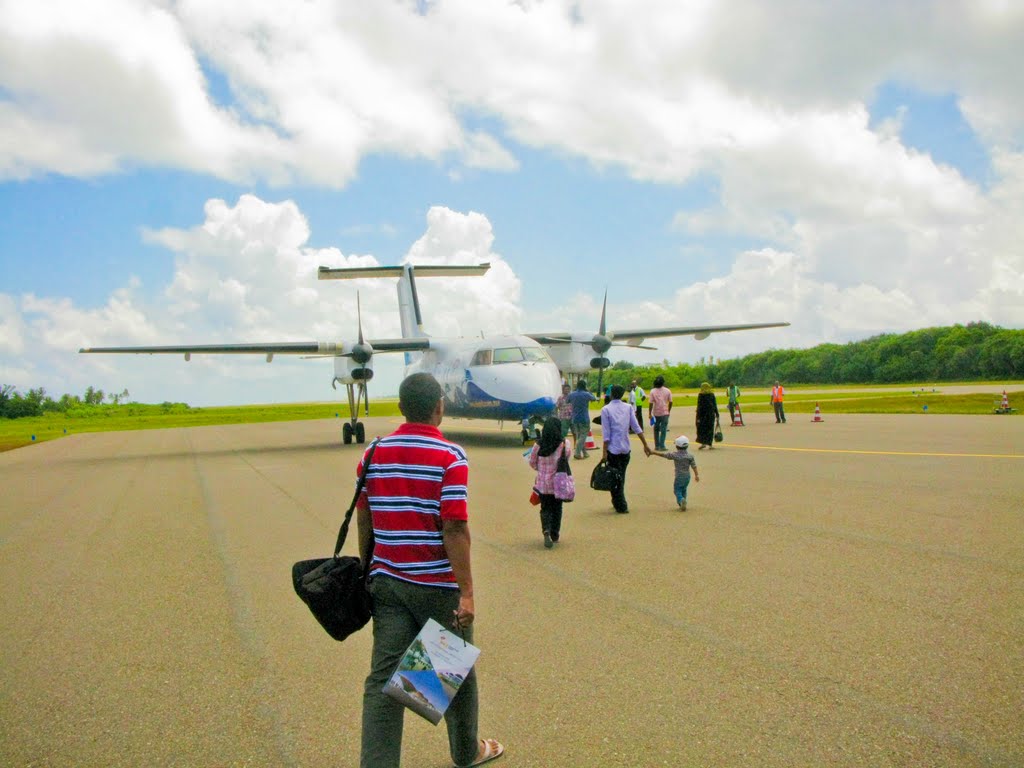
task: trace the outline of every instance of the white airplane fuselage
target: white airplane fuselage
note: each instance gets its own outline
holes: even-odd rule
[[[449,417],[515,421],[552,415],[561,390],[561,378],[557,367],[540,344],[526,336],[508,335],[482,338],[431,339],[431,347],[406,366],[405,375],[423,371],[432,374],[443,387],[445,399],[445,414]]]

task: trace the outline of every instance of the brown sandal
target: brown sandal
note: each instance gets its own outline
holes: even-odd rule
[[[495,739],[481,739],[482,751],[474,762],[470,764],[470,767],[474,766],[478,766],[500,757],[504,751],[503,745]]]

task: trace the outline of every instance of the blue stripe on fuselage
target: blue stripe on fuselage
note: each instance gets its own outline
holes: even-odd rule
[[[446,399],[445,413],[454,417],[475,418],[518,421],[533,416],[542,417],[550,415],[555,411],[555,397],[542,397],[526,402],[514,402],[502,400],[492,396],[471,381],[467,385],[466,394],[458,398],[460,402],[456,403]]]

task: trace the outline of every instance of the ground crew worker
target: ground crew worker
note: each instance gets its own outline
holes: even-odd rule
[[[727,389],[728,408],[730,415],[730,421],[735,423],[735,410],[738,404],[738,400],[740,395],[740,389],[733,381]]]
[[[778,380],[772,388],[771,401],[773,406],[776,419],[776,423],[786,423],[786,419],[784,411],[783,401],[785,392],[783,387]]]

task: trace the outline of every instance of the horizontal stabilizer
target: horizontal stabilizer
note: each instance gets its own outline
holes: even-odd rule
[[[333,279],[347,279],[401,277],[405,270],[405,266],[349,267],[341,268],[332,268],[320,266],[318,270],[318,279],[322,280]],[[480,276],[485,274],[490,268],[489,262],[478,265],[409,265],[418,277],[441,277]]]

